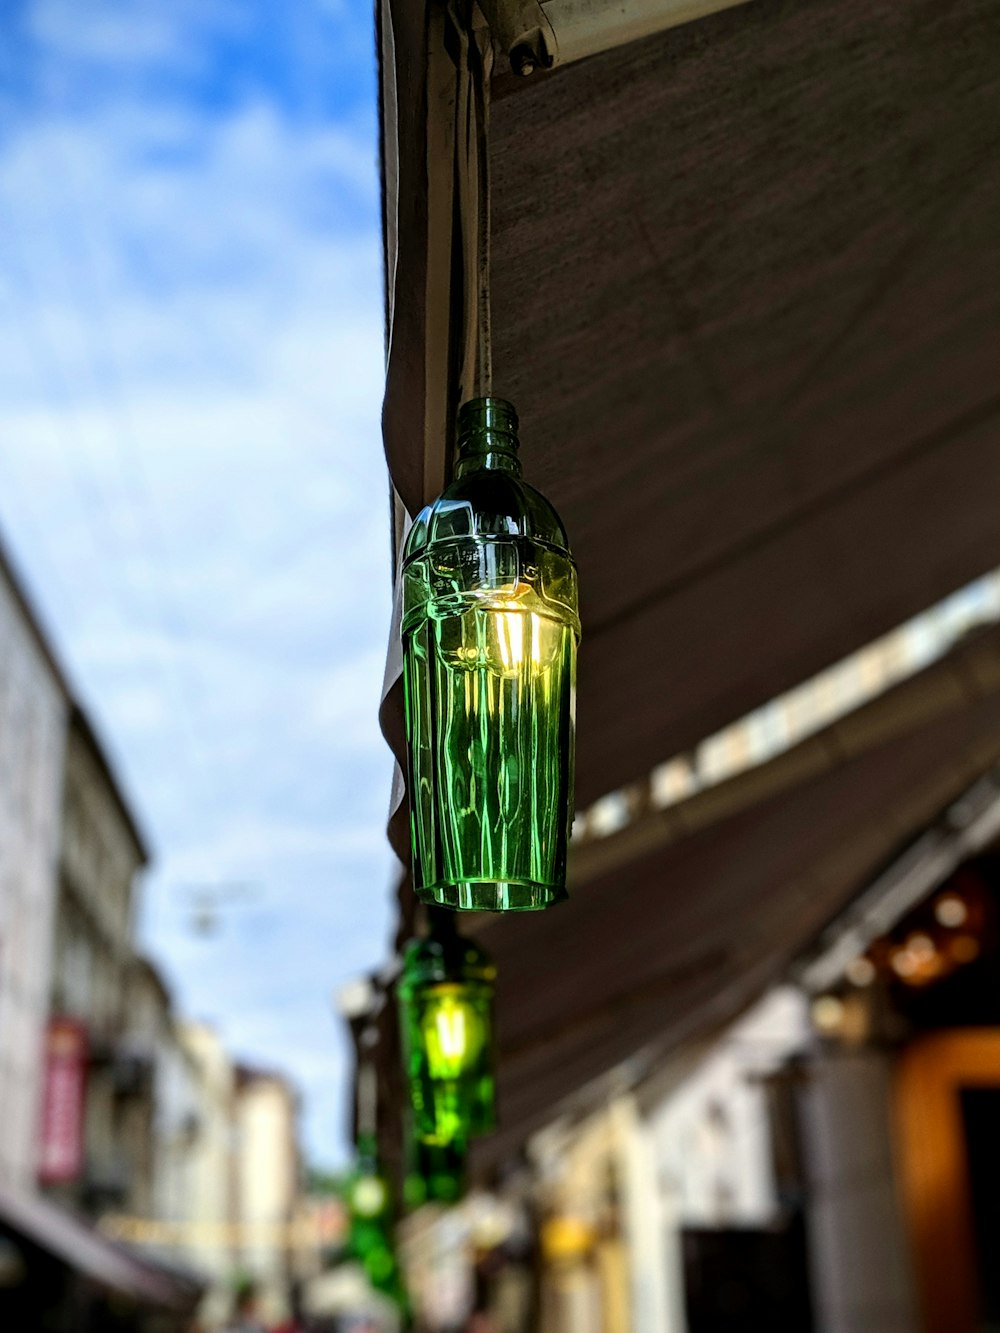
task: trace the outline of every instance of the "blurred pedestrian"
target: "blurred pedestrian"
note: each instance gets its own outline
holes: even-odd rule
[[[287,1319],[274,1326],[270,1333],[313,1333],[306,1321],[303,1310],[301,1287],[296,1283],[292,1288],[290,1294],[290,1302],[291,1312]]]
[[[502,1260],[499,1250],[490,1250],[477,1255],[474,1271],[474,1292],[471,1311],[467,1321],[464,1333],[497,1333],[497,1325],[491,1312],[492,1302],[492,1287]]]
[[[257,1286],[251,1281],[243,1281],[237,1289],[234,1301],[234,1313],[229,1323],[219,1333],[266,1333],[266,1329],[257,1316]]]
[[[496,1323],[488,1310],[474,1310],[470,1316],[466,1328],[466,1333],[496,1333]]]

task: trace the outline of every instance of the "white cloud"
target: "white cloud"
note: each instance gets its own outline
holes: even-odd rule
[[[263,817],[248,824],[233,818],[212,829],[205,841],[193,843],[171,859],[171,874],[176,883],[210,883],[213,873],[233,882],[259,878],[262,868],[295,867],[318,860],[325,864],[341,864],[350,860],[378,861],[385,854],[385,842],[379,830],[372,827],[323,827],[285,819]]]
[[[79,6],[72,0],[36,0],[27,11],[27,28],[34,40],[48,46],[52,53],[65,59],[80,54],[109,62],[119,68],[131,60],[167,59],[174,64],[184,48],[196,51],[200,42],[191,39],[201,29],[226,23],[245,26],[246,14],[235,0],[176,0],[168,7],[145,0],[128,5],[94,2],[89,5],[86,21],[80,22]]]
[[[376,720],[389,601],[387,497],[378,430],[383,362],[374,138],[350,118],[293,120],[256,85],[218,111],[135,82],[135,67],[169,67],[178,79],[204,70],[211,41],[247,25],[244,6],[210,0],[128,8],[32,0],[32,29],[57,81],[75,67],[109,68],[109,84],[85,110],[45,84],[53,110],[25,108],[0,149],[0,520],[41,593],[48,620],[124,768],[159,861],[148,888],[147,929],[183,1001],[252,1057],[288,1064],[306,1088],[310,1143],[324,1157],[336,1155],[342,1122],[331,1116],[345,1059],[328,1000],[332,986],[380,962],[388,932],[392,863],[382,834],[391,766]],[[237,878],[261,885],[259,902],[232,906],[217,941],[194,939],[180,885]],[[321,22],[345,21],[335,5]]]
[[[332,356],[352,360],[380,334],[381,302],[372,299],[378,278],[378,241],[374,228],[376,176],[372,146],[340,129],[307,130],[282,120],[273,109],[256,103],[214,123],[185,112],[145,133],[142,121],[115,111],[87,121],[48,122],[19,136],[0,157],[0,229],[5,257],[0,284],[9,315],[0,328],[0,392],[10,403],[51,391],[53,378],[79,395],[107,397],[108,370],[130,391],[180,384],[217,386],[220,375],[243,392],[274,373],[288,385],[308,386],[311,372],[322,368],[329,383]],[[349,398],[358,381],[347,373],[338,386]]]

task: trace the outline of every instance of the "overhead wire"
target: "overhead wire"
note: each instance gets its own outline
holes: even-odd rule
[[[35,176],[45,195],[54,236],[63,251],[65,273],[72,276],[74,290],[69,299],[78,312],[90,373],[105,425],[105,435],[115,455],[125,503],[121,509],[108,502],[89,451],[88,487],[122,556],[121,564],[131,583],[133,593],[137,590],[136,565],[126,548],[140,552],[146,575],[140,596],[146,605],[148,616],[166,642],[189,648],[194,639],[177,593],[175,572],[156,506],[152,501],[143,466],[141,448],[117,362],[115,330],[108,315],[106,297],[94,275],[98,271],[87,221],[94,213],[89,201],[80,196],[75,166],[55,144],[49,146],[58,157],[47,171],[40,162]],[[207,780],[208,770],[203,737],[188,680],[172,655],[154,654],[174,712],[186,734],[190,768]],[[118,513],[129,513],[130,540],[123,542]],[[61,197],[58,201],[48,183],[59,180]],[[183,655],[190,670],[193,653]],[[168,587],[158,584],[157,570]],[[73,226],[66,225],[71,214]]]
[[[103,499],[92,480],[72,465],[74,448],[80,454],[83,436],[73,398],[60,368],[60,359],[37,314],[37,304],[32,300],[33,284],[23,263],[19,261],[18,241],[0,216],[0,226],[6,233],[2,248],[0,279],[5,271],[8,278],[7,293],[11,310],[11,323],[17,327],[34,364],[39,387],[50,406],[46,416],[50,438],[68,460],[66,475],[76,495],[78,508],[86,523],[96,559],[95,570],[110,603],[117,603],[126,623],[135,618],[135,606],[122,604],[125,593],[124,585],[112,583],[108,576],[109,562],[103,544],[104,538],[111,535],[111,528],[98,529],[94,518],[103,509]],[[60,406],[59,421],[52,409],[53,403]],[[72,605],[74,598],[68,595],[66,605]],[[20,301],[15,283],[20,287]]]
[[[63,348],[54,340],[40,312],[42,307],[22,242],[8,222],[0,267],[0,291],[5,270],[8,302],[14,312],[10,326],[19,328],[34,368],[39,390],[49,407],[44,416],[50,438],[64,460],[65,472],[94,554],[93,576],[99,581],[107,607],[115,607],[125,629],[156,624],[162,641],[158,648],[154,638],[149,642],[150,662],[179,729],[189,780],[197,775],[206,789],[211,779],[186,680],[181,678],[174,658],[164,654],[163,646],[184,637],[176,622],[172,623],[161,601],[156,603],[152,562],[146,554],[147,579],[143,590],[135,577],[135,567],[113,503],[94,462],[89,438],[80,418],[80,393],[66,373]],[[103,409],[119,463],[127,471],[137,451],[128,447],[128,428],[123,435],[107,393],[112,380],[105,378]],[[31,534],[51,571],[54,567],[41,526],[24,502],[22,482],[18,518],[30,515]],[[60,574],[54,582],[64,606],[72,608],[80,602],[79,591],[71,592]],[[101,393],[101,375],[91,354],[94,388]],[[132,534],[139,531],[133,512]],[[147,531],[154,521],[147,512]],[[86,316],[81,321],[86,336]]]

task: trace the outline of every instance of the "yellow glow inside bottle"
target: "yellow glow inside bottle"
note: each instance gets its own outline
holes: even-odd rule
[[[443,927],[443,934],[407,945],[398,992],[401,1014],[401,1026],[416,1140],[435,1145],[464,1144],[475,1135],[490,1131],[495,1123],[492,1035],[492,1002],[495,967],[479,947],[454,933],[453,927]]]
[[[404,552],[402,634],[414,888],[424,902],[462,910],[538,910],[563,898],[573,797],[576,653],[580,632],[575,571],[564,527],[550,504],[521,478],[514,409],[492,397],[466,404],[460,415],[460,455],[453,484],[415,519]]]
[[[432,1074],[436,1077],[451,1080],[461,1078],[478,1060],[483,1047],[484,1026],[474,1004],[463,993],[463,988],[458,985],[437,986],[425,996],[423,1003],[422,1028]]]

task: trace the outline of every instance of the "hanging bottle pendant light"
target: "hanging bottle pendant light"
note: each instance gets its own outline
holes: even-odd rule
[[[411,941],[404,953],[402,974],[397,984],[404,1056],[409,1083],[415,1140],[436,1145],[465,1145],[470,1138],[495,1128],[495,1096],[492,1007],[496,967],[482,949],[442,923],[430,938]]]
[[[393,1210],[388,1181],[378,1164],[376,1140],[374,1134],[362,1132],[358,1135],[356,1162],[346,1182],[344,1195],[349,1224],[345,1255],[360,1264],[372,1288],[391,1299],[405,1319],[409,1317],[410,1305],[403,1274],[398,1261],[393,1236]]]
[[[458,459],[452,484],[416,518],[402,554],[402,625],[405,714],[409,760],[413,881],[419,899],[453,909],[502,911],[544,908],[564,897],[573,790],[576,655],[580,631],[575,570],[564,526],[550,504],[523,479],[518,453],[518,418],[511,404],[492,394],[489,114],[493,53],[489,29],[475,23],[471,2],[458,31],[455,152],[457,253],[460,365],[448,391],[464,404],[458,414]]]
[[[459,1202],[466,1194],[466,1149],[464,1143],[436,1144],[421,1140],[411,1133],[408,1142],[408,1167],[403,1190],[405,1203],[409,1209],[416,1209],[428,1203],[452,1205]]]
[[[409,758],[414,887],[421,900],[457,909],[503,911],[543,908],[564,897],[573,790],[576,652],[580,634],[576,573],[564,527],[551,505],[522,479],[515,410],[504,399],[483,397],[464,404],[459,417],[459,455],[454,482],[415,520],[404,549],[402,618],[405,711]]]
[[[346,1183],[345,1194],[349,1223],[347,1248],[352,1257],[360,1262],[373,1282],[387,1280],[395,1266],[391,1235],[392,1210],[388,1183],[378,1165],[374,1135],[361,1134],[358,1138],[356,1163]]]

